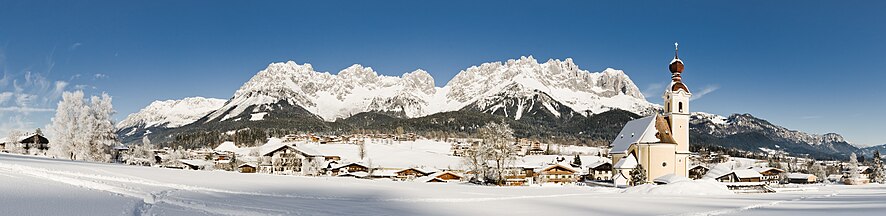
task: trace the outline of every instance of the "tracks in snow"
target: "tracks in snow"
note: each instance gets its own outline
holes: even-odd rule
[[[835,192],[830,194],[825,195],[813,196],[804,196],[792,199],[786,200],[780,200],[763,203],[746,206],[738,208],[726,209],[717,210],[697,213],[681,214],[687,216],[712,216],[717,215],[736,214],[745,211],[753,209],[775,206],[786,202],[790,202],[801,201],[811,199],[815,199],[828,198],[839,194]]]
[[[30,176],[40,179],[48,180],[88,189],[108,192],[114,194],[140,199],[140,201],[133,210],[133,215],[155,215],[153,210],[157,205],[165,204],[193,211],[212,214],[223,215],[282,215],[289,214],[289,210],[277,209],[263,209],[230,205],[225,203],[200,200],[193,200],[169,195],[182,190],[208,194],[225,192],[221,190],[208,190],[204,188],[195,188],[184,185],[160,183],[143,179],[125,178],[51,170],[34,167],[25,167],[7,164],[0,164],[0,172]],[[139,184],[137,185],[169,188],[165,190],[152,192],[143,188],[129,187],[124,183]]]

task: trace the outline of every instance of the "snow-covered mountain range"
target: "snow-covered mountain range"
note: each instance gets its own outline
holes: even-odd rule
[[[292,61],[271,64],[243,85],[224,106],[208,115],[209,120],[224,121],[247,112],[266,112],[269,106],[281,102],[302,107],[326,121],[332,121],[364,112],[378,112],[391,114],[398,117],[414,118],[442,112],[459,110],[470,104],[493,97],[503,92],[516,90],[542,92],[583,115],[602,112],[613,109],[620,109],[640,113],[647,113],[654,105],[646,101],[636,86],[623,71],[608,68],[602,72],[591,72],[577,68],[572,59],[560,60],[549,60],[541,64],[530,56],[501,62],[486,63],[463,70],[443,87],[434,87],[434,77],[421,69],[396,77],[380,75],[371,68],[356,64],[335,74],[315,71],[310,64],[299,64]]]
[[[612,110],[621,110],[642,116],[659,111],[662,106],[648,102],[624,71],[608,68],[598,73],[581,69],[570,59],[539,62],[531,56],[499,62],[485,63],[462,70],[443,87],[435,87],[433,78],[428,72],[419,69],[399,76],[384,76],[369,67],[356,64],[342,70],[335,74],[316,71],[311,64],[299,64],[293,61],[273,63],[259,72],[237,90],[229,100],[198,98],[188,98],[178,101],[157,101],[137,113],[132,114],[118,124],[119,133],[126,140],[149,133],[153,129],[166,129],[189,125],[205,125],[213,129],[235,130],[246,127],[287,127],[300,126],[301,130],[318,131],[328,129],[344,130],[355,129],[354,124],[335,122],[361,113],[376,113],[397,118],[412,119],[444,113],[447,119],[455,116],[472,115],[463,112],[485,113],[522,122],[527,130],[539,130],[538,125],[544,125],[546,131],[567,131],[590,132],[587,127],[599,127],[603,125],[585,125],[589,122],[624,124],[600,119],[589,121],[581,119]],[[816,135],[787,129],[746,114],[727,117],[704,113],[693,113],[692,132],[702,135],[698,140],[712,143],[735,142],[748,137],[736,138],[750,133],[762,135],[772,146],[790,143],[812,146],[817,151],[842,152],[854,149],[837,134]],[[429,119],[409,123],[409,127],[426,128],[438,120]],[[474,119],[459,127],[483,124]],[[610,132],[604,134],[582,135],[600,139]],[[385,122],[383,127],[405,123]],[[624,120],[625,115],[615,113],[618,119]],[[463,113],[457,114],[446,114],[454,111]],[[532,135],[539,131],[527,131]],[[173,134],[164,134],[168,139]]]

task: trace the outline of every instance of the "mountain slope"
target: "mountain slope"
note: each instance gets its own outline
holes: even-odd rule
[[[749,114],[734,114],[727,117],[704,113],[693,113],[690,123],[690,128],[693,138],[692,144],[702,145],[715,145],[759,152],[762,148],[782,150],[795,154],[809,154],[814,157],[840,158],[859,149],[846,142],[840,134],[831,133],[820,135],[791,130],[771,123],[765,120],[757,118]]]
[[[203,117],[207,114],[221,107],[226,100],[220,99],[197,97],[190,97],[179,100],[154,101],[146,107],[135,113],[130,114],[116,125],[118,129],[118,135],[124,138],[124,142],[136,138],[140,139],[144,134],[166,129],[180,127],[191,123]]]

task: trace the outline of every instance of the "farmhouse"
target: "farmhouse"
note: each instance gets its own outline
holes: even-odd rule
[[[258,167],[253,163],[245,163],[237,167],[240,173],[254,173],[256,172]]]
[[[398,171],[395,173],[398,179],[403,180],[409,180],[414,179],[419,177],[423,177],[431,174],[435,172],[436,171],[426,169],[418,168],[409,168]]]
[[[599,161],[592,164],[588,165],[588,178],[593,181],[607,181],[611,180],[613,167],[610,162],[603,161]]]
[[[791,173],[787,175],[787,180],[789,183],[796,184],[808,184],[817,182],[817,178],[816,176],[811,174],[797,173]]]
[[[9,140],[5,138],[0,139],[0,151],[6,151],[14,147],[19,147],[25,149],[26,151],[34,149],[45,151],[49,148],[48,144],[49,140],[45,137],[39,131],[34,133],[29,133],[25,135],[17,137],[13,140]]]
[[[724,182],[761,182],[763,175],[756,171],[752,169],[742,169],[738,170],[734,170],[725,174],[715,178],[717,181]]]
[[[688,177],[691,179],[701,179],[710,169],[703,165],[696,165],[691,168],[690,168],[688,173],[689,175]]]
[[[576,170],[569,166],[563,165],[558,163],[547,167],[541,170],[539,177],[542,182],[558,183],[562,184],[569,183],[573,183],[577,181],[576,174]]]
[[[759,168],[752,168],[756,171],[760,173],[763,177],[761,177],[761,181],[763,181],[767,183],[768,184],[777,184],[781,183],[780,175],[785,172],[784,171],[784,170],[776,168],[768,167],[761,167],[763,168],[757,167]]]

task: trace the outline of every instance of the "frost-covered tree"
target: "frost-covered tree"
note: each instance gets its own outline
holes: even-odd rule
[[[822,180],[826,179],[827,177],[826,171],[825,169],[820,163],[813,161],[809,167],[808,170],[809,174],[815,175],[817,179]]]
[[[647,182],[646,172],[642,165],[638,164],[635,168],[630,171],[629,173],[631,177],[631,182],[629,183],[633,186],[644,184]]]
[[[56,113],[52,119],[50,130],[53,135],[53,139],[50,143],[49,153],[58,158],[62,158],[74,160],[76,155],[73,153],[76,146],[81,146],[84,140],[81,133],[84,129],[83,125],[79,124],[85,105],[82,91],[76,91],[74,92],[63,92],[62,99],[57,106]]]
[[[306,157],[301,160],[301,171],[303,175],[311,176],[315,176],[319,175],[322,169],[322,162],[323,158],[321,157]]]
[[[849,166],[849,178],[850,184],[855,184],[859,183],[860,179],[860,174],[858,170],[858,161],[855,153],[851,153],[850,157]]]
[[[366,156],[366,149],[365,144],[364,142],[360,142],[359,144],[358,142],[358,152],[360,159],[360,160],[364,160],[364,159]]]
[[[510,168],[516,158],[516,149],[513,145],[514,140],[513,131],[508,124],[503,122],[501,123],[490,122],[477,131],[483,140],[483,148],[492,164],[489,168],[492,172],[490,177],[496,184],[501,185],[503,184],[505,180],[503,175],[506,171],[506,169]]]
[[[487,155],[484,149],[480,149],[486,145],[480,144],[476,145],[473,145],[469,148],[463,152],[462,157],[463,162],[470,170],[470,172],[473,176],[471,181],[478,182],[483,180],[486,176],[488,165]]]
[[[92,96],[90,101],[89,112],[87,115],[88,119],[86,122],[91,128],[89,129],[91,133],[88,142],[89,161],[108,162],[111,160],[111,156],[110,152],[113,146],[119,142],[116,133],[116,129],[111,117],[116,112],[113,108],[111,97],[108,94],[104,93],[100,96]]]
[[[112,105],[111,97],[104,93],[100,96],[92,96],[88,104],[82,91],[64,92],[56,110],[56,115],[52,118],[51,129],[54,139],[50,144],[50,154],[56,157],[61,158],[102,162],[107,162],[111,160],[110,148],[117,143],[116,130],[111,117],[115,112]]]
[[[884,169],[880,154],[878,150],[875,150],[873,154],[872,163],[872,172],[870,175],[871,182],[881,183],[882,184],[886,180],[886,176],[884,176]]]
[[[24,146],[19,143],[18,142],[21,136],[25,135],[26,133],[22,131],[16,130],[12,130],[7,134],[6,141],[5,149],[9,152],[12,153],[22,154],[26,154],[28,153]]]
[[[153,146],[147,138],[146,136],[143,140],[143,144],[139,145],[130,145],[129,150],[124,156],[124,160],[126,164],[133,165],[149,166],[154,165],[155,161],[155,155],[153,150]]]

